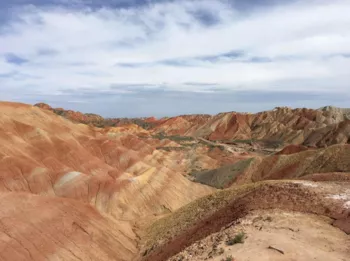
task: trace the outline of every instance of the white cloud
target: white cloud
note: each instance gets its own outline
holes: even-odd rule
[[[350,1],[301,1],[289,5],[277,6],[245,13],[241,13],[224,1],[208,1],[179,1],[125,9],[71,10],[60,8],[40,8],[32,6],[19,9],[15,12],[23,21],[14,20],[7,24],[6,33],[0,35],[0,75],[16,71],[24,77],[0,77],[0,86],[6,90],[22,88],[28,92],[46,95],[60,94],[62,89],[89,88],[99,90],[106,90],[113,84],[137,83],[160,84],[166,88],[188,91],[207,91],[205,86],[189,86],[182,83],[189,82],[207,83],[216,82],[220,88],[235,89],[266,89],[310,91],[325,92],[329,91],[342,93],[348,91],[350,59],[339,54],[350,54]],[[243,51],[245,56],[236,59],[222,57],[214,62],[197,59],[192,66],[170,66],[158,61],[173,59],[189,59],[200,56],[213,56],[222,54],[234,50]],[[13,53],[30,61],[19,66],[6,63],[3,57],[7,53]],[[217,24],[209,25],[198,19],[195,14],[206,14],[218,20]],[[119,63],[154,63],[153,66],[127,67],[115,66]],[[272,58],[272,63],[251,63],[246,61],[254,57]],[[298,82],[299,86],[293,86],[287,82]],[[46,55],[39,55],[41,50],[46,50]]]

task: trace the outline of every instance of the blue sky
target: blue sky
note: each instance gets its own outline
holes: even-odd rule
[[[45,102],[55,106],[97,113],[110,117],[133,116],[168,116],[187,113],[215,113],[223,111],[246,111],[253,112],[270,109],[276,106],[307,107],[317,108],[326,105],[349,107],[350,73],[350,0],[312,0],[308,1],[248,0],[155,1],[149,0],[88,0],[13,0],[0,2],[0,100],[18,101],[28,103]]]

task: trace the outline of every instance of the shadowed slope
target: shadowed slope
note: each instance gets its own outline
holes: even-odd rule
[[[334,145],[324,149],[310,150],[285,155],[282,153],[265,157],[257,157],[245,160],[213,170],[198,172],[194,174],[194,181],[218,188],[223,188],[231,186],[233,184],[242,184],[267,180],[290,179],[303,179],[303,176],[318,173],[345,172],[350,173],[350,145]]]

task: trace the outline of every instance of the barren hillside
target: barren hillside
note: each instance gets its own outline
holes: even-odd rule
[[[291,220],[299,224],[291,229],[305,229],[313,220],[320,225],[309,230],[330,233],[339,239],[349,240],[349,234],[350,147],[347,143],[348,128],[346,111],[327,107],[319,110],[279,108],[275,110],[256,114],[223,113],[215,116],[205,115],[182,116],[157,120],[153,118],[121,121],[115,120],[113,124],[104,124],[105,119],[97,115],[87,115],[61,109],[53,109],[44,105],[34,106],[18,103],[0,102],[0,260],[22,261],[29,260],[168,260],[176,260],[183,255],[189,260],[199,260],[209,253],[211,235],[223,237],[240,229],[238,222],[249,223],[244,229],[248,237],[246,241],[250,248],[260,249],[259,240],[267,235],[260,231],[257,238],[252,238],[257,225],[267,228],[270,237],[281,237],[281,230],[275,226],[290,219],[288,213],[293,212]],[[246,260],[249,256],[245,247],[228,249],[223,245],[225,253],[236,256],[238,260]],[[347,250],[345,243],[334,249],[334,260],[342,260]],[[273,223],[257,223],[251,219],[259,215],[272,215]],[[304,254],[301,258],[321,256],[327,247],[313,255]],[[306,233],[292,235],[307,242]],[[203,249],[194,255],[193,250],[199,244],[203,244]],[[290,239],[285,237],[284,251]],[[315,144],[303,145],[290,145],[310,142]],[[215,255],[213,260],[219,260],[220,255]],[[317,136],[314,131],[319,131],[323,135]],[[147,127],[143,122],[152,122]],[[313,251],[318,251],[315,243]]]
[[[35,105],[41,108],[49,110],[76,122],[95,125],[99,127],[112,126],[120,126],[131,123],[136,124],[155,133],[160,133],[168,136],[179,135],[184,136],[201,137],[210,140],[219,140],[225,142],[240,142],[244,141],[257,142],[264,142],[274,143],[280,146],[288,144],[302,144],[315,147],[323,147],[328,145],[349,143],[350,135],[350,109],[346,109],[329,106],[323,107],[317,110],[304,108],[293,109],[286,107],[278,107],[272,110],[253,114],[249,113],[230,112],[217,114],[213,116],[209,115],[184,115],[168,118],[163,118],[158,120],[152,117],[148,118],[141,118],[129,119],[123,118],[107,119],[95,114],[85,114],[60,108],[52,108],[46,104],[40,103]]]

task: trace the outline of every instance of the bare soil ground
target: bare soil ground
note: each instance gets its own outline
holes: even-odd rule
[[[231,257],[236,261],[267,261],[271,260],[278,261],[308,261],[313,260],[342,261],[346,261],[350,260],[350,236],[339,229],[332,226],[330,218],[297,212],[289,212],[274,210],[259,210],[251,213],[234,224],[229,227],[211,235],[193,244],[180,253],[168,259],[168,261],[194,261],[211,260],[216,261],[227,260]],[[228,245],[228,241],[243,231],[244,235],[243,243]]]
[[[277,209],[281,211],[288,212],[292,211],[307,214],[314,214],[331,218],[331,223],[337,231],[341,231],[345,234],[350,234],[350,184],[347,182],[322,182],[320,183],[308,181],[269,181],[267,182],[257,183],[220,191],[211,195],[198,200],[180,209],[171,215],[155,222],[147,229],[147,233],[143,238],[142,255],[141,259],[145,261],[163,261],[177,254],[200,240],[231,226],[247,216],[254,211],[259,211]],[[305,232],[314,234],[314,232]]]

